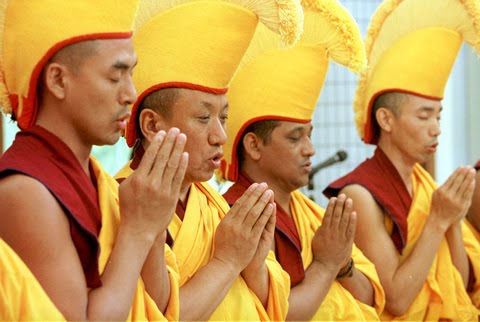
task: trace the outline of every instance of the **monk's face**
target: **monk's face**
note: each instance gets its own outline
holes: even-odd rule
[[[178,127],[187,137],[187,141],[185,151],[189,153],[189,160],[184,182],[188,183],[208,181],[213,175],[214,170],[218,168],[223,156],[222,147],[226,142],[226,138],[225,126],[228,115],[228,105],[226,95],[219,95],[193,90],[181,89],[174,104],[171,108],[171,112],[168,118],[164,119],[162,128],[166,130],[171,127]]]
[[[127,120],[130,114],[129,107],[136,99],[136,93],[131,77],[136,61],[136,57],[131,39],[114,39],[112,40],[98,40],[95,52],[86,57],[81,66],[75,71],[67,73],[66,83],[65,101],[68,107],[66,116],[71,126],[86,144],[97,145],[113,144],[119,139],[121,132],[125,129]]]
[[[311,123],[302,123],[281,121],[279,126],[275,127],[271,133],[271,139],[266,143],[260,142],[259,150],[261,154],[258,160],[257,165],[263,176],[269,185],[273,184],[286,192],[291,192],[307,184],[309,174],[311,170],[311,157],[316,153],[311,140],[312,127]]]
[[[438,137],[441,133],[440,126],[440,116],[442,108],[440,101],[432,100],[412,95],[408,95],[407,99],[403,100],[399,110],[399,115],[393,117],[391,127],[391,140],[396,149],[400,152],[405,160],[409,161],[422,163],[427,161],[432,158],[436,151],[438,143]]]

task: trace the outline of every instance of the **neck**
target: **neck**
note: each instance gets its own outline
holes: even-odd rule
[[[92,145],[87,144],[83,141],[81,136],[74,132],[73,127],[66,126],[66,122],[65,121],[55,117],[55,114],[46,118],[43,114],[39,112],[37,119],[35,124],[40,126],[44,128],[62,140],[72,151],[88,176],[90,176],[89,163],[90,154],[91,154]]]
[[[416,162],[416,160],[413,160],[399,150],[394,144],[380,140],[378,146],[382,150],[392,163],[398,172],[411,196],[413,195],[413,187],[411,178],[413,173],[413,169]]]
[[[182,183],[180,190],[179,200],[184,204],[186,204],[188,198],[189,190],[191,186],[192,183],[188,181],[184,180]]]
[[[241,173],[245,175],[249,178],[254,182],[259,183],[263,182],[267,183],[269,189],[271,189],[274,193],[274,199],[277,204],[281,207],[290,215],[290,207],[289,207],[291,196],[292,191],[285,188],[283,184],[274,179],[264,175],[264,173],[258,169],[257,170],[251,169],[251,171],[248,169],[242,169]]]

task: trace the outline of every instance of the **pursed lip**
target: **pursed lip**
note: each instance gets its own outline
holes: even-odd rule
[[[128,112],[126,113],[117,119],[117,122],[121,122],[125,121],[129,119],[131,115],[131,112]]]
[[[223,157],[223,152],[221,151],[218,152],[213,155],[213,156],[208,159],[209,160],[215,161],[218,160],[218,161],[222,159]]]

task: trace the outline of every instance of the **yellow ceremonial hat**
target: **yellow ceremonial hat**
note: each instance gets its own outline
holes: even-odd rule
[[[280,34],[278,45],[291,46],[298,40],[301,31],[303,16],[299,0],[227,0],[187,0],[165,1],[141,0],[134,38],[134,42],[139,62],[134,73],[133,79],[139,95],[137,102],[133,105],[132,112],[125,134],[128,146],[132,146],[139,137],[138,129],[136,124],[138,107],[147,95],[162,88],[175,87],[199,90],[219,94],[226,93],[230,81],[255,32],[257,25],[264,25],[274,32]]]
[[[253,123],[263,120],[283,120],[299,122],[310,122],[326,76],[330,60],[348,67],[358,73],[366,67],[364,47],[357,24],[347,10],[336,0],[307,0],[302,2],[304,13],[304,31],[300,39],[294,47],[287,50],[274,47],[279,37],[264,27],[259,27],[247,52],[244,57],[237,73],[232,81],[228,95],[229,105],[229,118],[227,122],[227,142],[224,148],[224,157],[221,168],[223,174],[228,180],[235,181],[238,176],[238,164],[237,147],[245,129]]]
[[[480,52],[480,1],[473,0],[386,0],[380,6],[372,17],[365,43],[369,68],[361,74],[354,102],[355,122],[360,136],[365,143],[376,144],[378,140],[378,135],[374,130],[372,118],[372,107],[375,100],[379,95],[389,92],[402,92],[437,100],[443,99],[444,90],[463,40]]]
[[[103,0],[99,1],[87,0],[0,0],[0,104],[4,113],[12,113],[12,118],[17,120],[20,129],[26,129],[34,125],[38,110],[38,103],[37,90],[38,80],[44,66],[58,50],[68,45],[85,40],[98,39],[131,38],[138,0]]]

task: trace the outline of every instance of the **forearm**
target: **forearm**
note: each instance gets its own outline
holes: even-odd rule
[[[325,268],[318,262],[314,261],[305,272],[305,278],[302,282],[291,289],[289,299],[289,308],[287,316],[287,320],[310,320],[318,310],[324,300],[330,289],[332,284],[335,280],[337,272]]]
[[[255,267],[247,266],[241,273],[243,278],[248,286],[257,296],[261,302],[264,307],[266,308],[268,302],[269,286],[270,280],[267,266],[265,262],[262,263],[264,264],[259,267]]]
[[[241,271],[235,269],[216,259],[212,258],[209,263],[196,272],[192,278],[187,283],[180,287],[180,320],[198,321],[199,320],[208,320],[209,318],[223,300]]]
[[[359,301],[368,305],[373,306],[374,304],[374,290],[372,285],[369,279],[361,272],[354,267],[352,276],[338,279],[338,282],[351,293],[353,297]]]
[[[165,235],[161,234],[156,240],[154,245],[150,251],[142,270],[141,274],[146,290],[155,302],[160,311],[165,312],[170,296],[170,281],[165,258]]]
[[[461,276],[465,286],[465,289],[468,285],[469,275],[469,260],[465,249],[461,227],[461,223],[459,222],[450,227],[447,231],[445,236],[449,246],[449,248],[453,263],[457,269]]]
[[[153,244],[154,240],[154,236],[136,236],[129,233],[120,226],[119,232],[116,239],[115,245],[111,254],[107,265],[102,275],[102,286],[89,292],[88,308],[87,309],[87,320],[125,320],[129,314],[142,268],[146,258]]]
[[[431,224],[427,221],[423,231],[414,248],[408,257],[396,270],[389,281],[381,280],[385,290],[386,298],[386,309],[395,315],[402,315],[410,306],[422,288],[425,282],[439,247],[444,237],[445,229],[440,229],[435,225]]]

